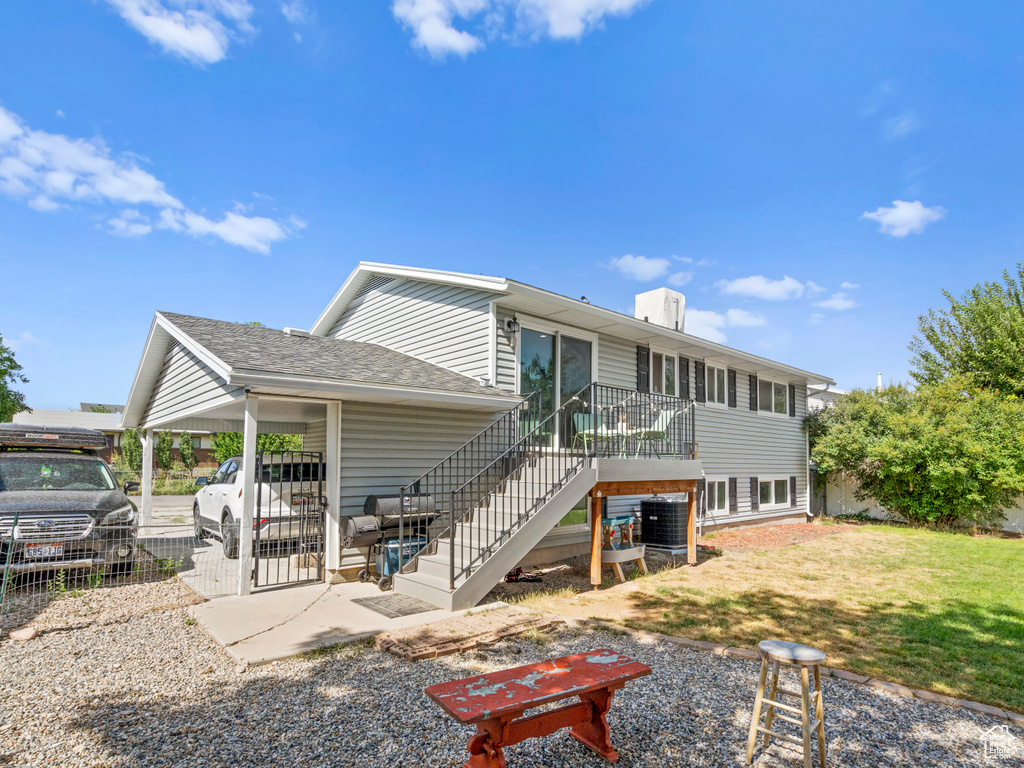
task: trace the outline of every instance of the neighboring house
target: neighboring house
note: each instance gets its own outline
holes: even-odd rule
[[[844,395],[849,394],[849,390],[840,389],[826,385],[809,385],[807,388],[807,410],[811,412],[819,410],[825,407],[833,406],[838,399]]]
[[[120,451],[122,435],[125,428],[121,425],[121,416],[124,406],[81,403],[81,411],[71,411],[35,409],[18,413],[12,418],[14,423],[44,426],[53,428],[70,426],[87,428],[103,432],[107,440],[107,447],[100,454],[110,463]],[[194,453],[199,463],[204,464],[214,463],[216,459],[211,443],[212,434],[208,432],[192,432],[191,439]],[[173,445],[172,456],[176,459],[180,459],[180,431],[173,431]]]
[[[832,385],[830,378],[682,333],[684,297],[664,288],[638,298],[648,318],[634,318],[508,279],[361,262],[308,331],[287,328],[283,331],[157,312],[123,417],[123,426],[218,431],[303,433],[305,448],[325,452],[328,480],[327,569],[335,577],[348,576],[364,563],[365,549],[340,550],[341,518],[361,513],[367,495],[396,493],[454,453],[465,478],[490,465],[478,434],[492,435],[506,412],[521,407],[523,395],[539,390],[546,414],[557,413],[550,446],[531,458],[534,474],[575,450],[574,434],[598,427],[592,437],[622,429],[636,435],[636,412],[678,414],[679,423],[693,424],[693,436],[674,438],[672,461],[647,460],[624,450],[575,468],[564,480],[536,494],[537,506],[526,524],[489,543],[478,559],[464,565],[452,590],[442,554],[421,557],[414,573],[397,578],[395,588],[447,606],[473,604],[515,563],[549,561],[587,549],[589,526],[558,524],[597,485],[620,480],[607,502],[611,510],[636,507],[639,498],[621,494],[629,489],[700,480],[699,497],[706,500],[705,528],[808,519],[808,447],[803,427],[808,385]],[[445,508],[451,487],[430,474],[420,480]],[[508,491],[496,488],[488,503],[507,502]],[[593,382],[599,384],[574,404],[571,396]]]

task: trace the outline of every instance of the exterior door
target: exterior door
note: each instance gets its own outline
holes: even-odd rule
[[[559,407],[567,405],[559,427],[560,444],[564,447],[570,446],[577,431],[575,418],[577,414],[589,413],[589,407],[582,402],[570,403],[571,397],[592,382],[593,366],[593,345],[591,341],[577,338],[559,333]]]
[[[520,393],[524,395],[540,390],[541,420],[545,419],[555,412],[575,394],[589,384],[593,377],[594,342],[558,332],[537,330],[523,327],[520,336]],[[549,435],[552,444],[569,445],[575,432],[572,408],[559,423],[550,425]],[[579,412],[585,412],[585,407],[581,404]]]

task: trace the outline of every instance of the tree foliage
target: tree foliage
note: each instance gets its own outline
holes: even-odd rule
[[[170,469],[172,465],[173,435],[171,431],[164,430],[156,433],[156,441],[154,447],[154,451],[159,469],[164,470]]]
[[[892,386],[878,394],[856,389],[831,407],[808,416],[807,427],[812,446],[811,457],[821,472],[843,471],[858,481],[857,497],[862,500],[875,499],[880,505],[910,522],[946,525],[958,521],[991,526],[1002,518],[1001,510],[1012,506],[1024,492],[1024,401],[958,376],[921,387],[915,393],[902,386]]]
[[[1002,283],[992,282],[979,283],[958,299],[944,291],[949,307],[943,310],[932,310],[918,319],[919,335],[912,339],[911,376],[921,385],[937,384],[950,377],[966,377],[979,387],[995,389],[1003,393],[1024,396],[1024,266],[1018,264],[1015,276],[1004,270]]]
[[[26,404],[23,394],[15,390],[14,386],[24,383],[28,383],[28,379],[21,373],[22,367],[15,359],[13,350],[3,344],[3,337],[0,335],[0,423],[10,422],[15,414],[22,411],[30,410]]]
[[[214,435],[211,442],[218,465],[233,456],[241,455],[243,451],[243,433],[233,432],[224,432]],[[302,447],[302,435],[274,434],[257,434],[257,451],[300,451]]]
[[[137,430],[132,428],[127,428],[122,433],[120,450],[122,459],[127,468],[134,472],[141,472],[142,464],[142,446],[139,434]]]
[[[179,451],[181,462],[186,471],[191,473],[197,464],[197,458],[194,452],[192,442],[192,435],[187,431],[183,431],[179,437]]]

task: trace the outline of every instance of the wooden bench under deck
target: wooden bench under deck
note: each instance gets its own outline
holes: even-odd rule
[[[477,726],[478,732],[470,738],[468,745],[470,756],[465,768],[506,768],[503,747],[533,737],[544,737],[564,728],[577,740],[612,763],[618,760],[618,754],[612,745],[606,715],[610,707],[612,695],[629,681],[650,674],[651,668],[609,649],[601,649],[514,668],[427,687],[424,692],[457,721]],[[580,697],[578,702],[525,717],[524,711],[571,697]]]

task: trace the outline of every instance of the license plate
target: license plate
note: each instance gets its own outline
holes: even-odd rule
[[[59,557],[63,555],[64,549],[62,541],[57,543],[35,544],[26,544],[24,553],[26,558],[38,558]]]

